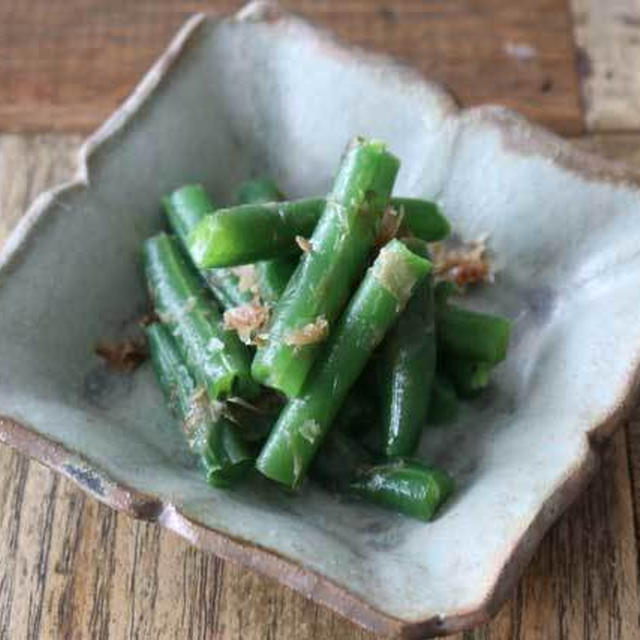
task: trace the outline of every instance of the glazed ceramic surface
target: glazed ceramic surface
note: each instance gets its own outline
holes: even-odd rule
[[[497,608],[550,524],[583,486],[598,458],[595,444],[619,424],[631,400],[640,357],[640,193],[631,172],[581,153],[509,112],[494,107],[460,110],[443,90],[387,59],[350,49],[269,3],[254,3],[230,19],[193,17],[124,106],[84,145],[77,181],[40,196],[3,249],[0,265],[0,438],[66,474],[103,502],[171,528],[199,546],[265,571],[370,628],[412,636],[456,630],[481,622]],[[113,372],[93,353],[97,342],[130,336],[147,303],[140,268],[140,242],[163,226],[159,197],[186,182],[202,182],[219,203],[226,203],[236,183],[252,176],[272,176],[291,198],[326,192],[346,142],[356,134],[383,139],[403,161],[395,193],[437,200],[463,239],[486,237],[496,271],[496,282],[469,297],[468,305],[508,315],[513,321],[513,340],[507,361],[498,369],[490,392],[465,407],[455,426],[427,430],[420,447],[424,458],[451,471],[459,491],[433,524],[425,524],[333,496],[310,486],[294,497],[258,480],[229,491],[212,490],[203,482],[168,414],[147,364],[130,376]]]

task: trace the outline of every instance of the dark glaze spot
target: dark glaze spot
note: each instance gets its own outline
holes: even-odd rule
[[[102,410],[107,410],[124,397],[130,394],[133,387],[133,375],[115,372],[104,364],[99,364],[89,371],[84,378],[82,388],[82,396],[88,403]]]
[[[70,464],[68,464],[63,467],[64,472],[79,483],[82,487],[99,496],[104,497],[105,493],[101,478],[89,469],[76,467]]]
[[[399,520],[390,515],[385,517],[376,514],[375,518],[367,519],[362,522],[358,523],[356,531],[363,535],[366,545],[370,548],[376,551],[390,551],[400,546],[404,538],[404,519]]]
[[[578,73],[581,77],[586,78],[591,75],[593,70],[592,67],[591,59],[588,53],[585,49],[581,47],[577,47],[576,52],[576,69]]]
[[[555,296],[553,290],[548,287],[537,287],[525,291],[525,301],[527,306],[537,321],[547,319],[552,312],[555,305]]]

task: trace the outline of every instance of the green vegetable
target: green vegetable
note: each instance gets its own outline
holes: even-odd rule
[[[251,443],[263,443],[268,436],[284,404],[282,398],[274,393],[268,392],[249,402],[237,397],[227,399],[225,407],[225,416],[235,424],[244,440]]]
[[[436,283],[434,289],[434,297],[437,309],[445,308],[448,303],[451,296],[461,295],[463,292],[459,286],[450,281],[444,280]]]
[[[215,206],[210,199],[202,185],[197,184],[182,186],[161,200],[171,227],[178,237],[184,242],[192,229],[208,214],[215,210]]]
[[[276,204],[273,197],[267,201],[246,201],[253,203],[220,210],[206,217],[189,237],[189,244],[192,255],[199,266],[210,267],[230,266],[274,258],[287,254],[298,254],[300,249],[295,240],[297,236],[309,238],[327,205],[326,200],[319,198],[311,198]],[[391,198],[390,203],[402,216],[402,226],[416,237],[428,242],[440,241],[449,234],[449,224],[434,203],[424,200],[405,198]]]
[[[259,348],[253,361],[252,372],[255,379],[292,397],[299,393],[307,375],[322,345],[320,340],[305,343],[301,339],[308,328],[332,327],[347,301],[352,288],[362,275],[399,167],[398,161],[381,143],[358,140],[346,153],[327,204],[310,240],[311,250],[303,255],[302,259],[274,310],[266,345]]]
[[[493,365],[489,363],[462,359],[451,356],[444,356],[442,362],[443,367],[450,379],[458,395],[463,398],[473,398],[488,385],[491,371]]]
[[[216,427],[209,430],[205,446],[202,452],[202,462],[208,483],[214,486],[223,488],[229,486],[241,478],[247,475],[251,468],[255,459],[239,436],[234,425],[222,417],[218,417]]]
[[[255,265],[258,290],[261,300],[268,304],[275,304],[281,296],[298,263],[297,259],[288,257],[257,262]],[[250,204],[261,204],[280,201],[285,198],[273,181],[268,179],[257,179],[242,183],[236,194],[236,201],[239,205]]]
[[[206,215],[214,211],[216,207],[201,185],[188,185],[176,190],[162,200],[170,225],[187,250],[187,236]],[[238,285],[239,277],[229,269],[201,269],[200,273],[215,296],[222,306],[227,309],[251,302],[253,295],[249,290],[241,291]]]
[[[398,240],[392,240],[381,251],[345,310],[321,356],[316,363],[299,397],[289,400],[261,452],[256,464],[258,470],[266,476],[285,485],[294,486],[299,484],[352,385],[358,378],[369,358],[406,305],[416,286],[431,270],[431,262],[413,253]]]
[[[428,276],[420,284],[396,323],[383,342],[378,367],[383,451],[388,458],[413,454],[426,421],[436,362],[436,347],[434,315],[433,282]],[[407,241],[409,248],[419,255],[428,258],[427,244],[419,240],[412,239]]]
[[[332,430],[340,431],[351,436],[355,436],[378,426],[379,420],[379,415],[377,404],[374,399],[370,398],[361,388],[360,383],[356,383],[350,390],[336,417],[332,426]]]
[[[401,459],[382,465],[371,467],[359,473],[350,485],[351,491],[365,499],[376,504],[424,521],[431,520],[439,508],[452,493],[454,485],[452,480],[446,472],[424,466],[416,462]]]
[[[506,318],[463,309],[450,305],[438,306],[436,318],[437,336],[439,345],[444,353],[445,358],[451,355],[466,359],[485,362],[493,364],[500,362],[506,357],[510,331],[510,322]]]
[[[145,329],[153,366],[158,380],[173,414],[180,420],[185,437],[191,450],[199,456],[206,471],[208,481],[216,486],[225,486],[248,470],[253,460],[235,429],[227,420],[216,415],[206,394],[196,383],[180,353],[175,340],[168,329],[163,324],[153,323]]]
[[[324,440],[309,469],[310,476],[326,488],[331,490],[342,491],[346,490],[358,471],[370,464],[372,460],[371,455],[353,440],[344,434],[336,430],[332,430]]]
[[[188,236],[189,251],[197,266],[201,268],[223,267],[249,263],[281,257],[287,254],[297,254],[300,250],[295,240],[296,236],[310,236],[318,220],[317,212],[324,202],[318,198],[291,202],[279,203],[247,204],[219,210],[203,219]]]
[[[223,329],[219,312],[214,303],[206,296],[197,273],[190,266],[181,252],[175,239],[163,233],[146,240],[144,247],[144,264],[149,290],[157,311],[162,321],[168,324],[177,340],[178,346],[190,369],[212,399],[235,393],[255,393],[255,384],[250,378],[248,350],[239,340],[236,334]]]
[[[268,178],[258,178],[260,179],[247,180],[240,185],[235,193],[234,201],[240,204],[256,204],[281,201],[285,199],[284,196],[274,181]]]
[[[450,234],[450,225],[436,204],[430,201],[412,198],[391,198],[391,205],[402,217],[402,225],[416,237],[426,242],[433,242],[442,240]]]
[[[276,304],[284,292],[298,264],[298,260],[294,258],[281,258],[256,263],[257,286],[261,299],[268,304]]]
[[[221,268],[217,269],[202,270],[201,274],[217,300],[225,310],[231,309],[252,302],[254,295],[250,288],[244,289],[240,289],[240,277],[235,273],[233,269]]]
[[[455,420],[458,412],[458,398],[453,385],[448,377],[443,372],[437,371],[432,384],[429,405],[427,422],[436,425],[446,424]]]

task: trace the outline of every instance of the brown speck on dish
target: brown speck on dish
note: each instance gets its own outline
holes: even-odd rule
[[[118,343],[101,342],[95,347],[95,354],[104,359],[108,366],[117,371],[125,373],[131,373],[136,369],[147,359],[148,355],[145,342],[140,338],[131,338]]]

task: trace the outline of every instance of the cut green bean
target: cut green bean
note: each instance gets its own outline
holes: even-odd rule
[[[225,415],[236,425],[243,439],[248,442],[264,442],[275,424],[284,405],[282,396],[275,393],[269,392],[250,402],[234,397],[227,399],[225,407]],[[359,434],[370,428],[378,422],[377,412],[374,404],[356,388],[352,388],[334,420],[333,429],[350,435]]]
[[[215,206],[201,185],[188,185],[174,191],[170,196],[164,197],[162,202],[171,227],[187,250],[187,236],[205,216],[215,210]],[[226,310],[244,304],[250,303],[253,298],[253,293],[248,290],[241,290],[239,286],[239,277],[230,269],[201,269],[200,273],[218,301]]]
[[[337,176],[330,198],[309,242],[309,251],[304,254],[286,289],[274,310],[266,344],[258,349],[252,365],[252,373],[255,379],[292,397],[299,393],[322,345],[322,330],[330,328],[346,304],[352,288],[362,275],[399,167],[398,161],[381,143],[358,141],[347,152]],[[311,333],[313,340],[306,339]]]
[[[145,269],[149,290],[161,320],[169,325],[176,338],[179,347],[188,365],[200,384],[205,387],[210,397],[216,399],[234,392],[252,394],[256,387],[250,376],[248,350],[239,340],[236,334],[223,329],[219,312],[214,303],[206,296],[197,273],[190,266],[181,252],[175,239],[163,233],[146,241],[144,248]]]
[[[256,464],[259,471],[269,478],[291,487],[298,485],[353,384],[359,376],[372,353],[406,305],[416,286],[431,270],[431,262],[413,253],[398,240],[391,240],[381,251],[345,310],[320,358],[316,363],[299,397],[289,400],[261,452]]]
[[[220,267],[237,265],[275,258],[289,254],[298,254],[301,248],[295,243],[298,236],[306,238],[311,235],[326,207],[326,200],[319,198],[311,198],[281,203],[268,202],[247,204],[219,210],[205,218],[189,237],[190,250],[197,264],[204,267]],[[390,198],[390,205],[402,213],[402,226],[416,237],[427,242],[436,242],[449,234],[449,225],[434,203],[418,199],[402,198]]]
[[[436,362],[436,342],[435,335],[433,285],[431,277],[426,277],[416,289],[406,308],[382,344],[378,369],[380,397],[382,442],[384,452],[387,457],[407,456],[413,454],[426,421]],[[419,255],[428,258],[427,244],[414,238],[406,241],[410,249]]]
[[[438,306],[436,318],[438,343],[446,357],[450,355],[476,361],[482,361],[493,364],[500,362],[506,357],[510,331],[510,322],[506,318],[459,308],[451,305]]]
[[[450,297],[460,295],[463,293],[461,288],[453,282],[447,280],[443,280],[436,283],[434,287],[434,297],[436,306],[438,309],[445,308],[449,301]]]
[[[251,443],[263,443],[266,439],[277,420],[279,414],[284,404],[281,396],[268,392],[249,402],[237,397],[228,398],[225,405],[225,414],[237,427],[244,440]]]
[[[188,235],[206,215],[215,211],[215,206],[201,184],[182,186],[161,200],[171,227],[181,241],[185,242]]]
[[[395,511],[425,521],[431,520],[441,506],[453,492],[454,484],[451,478],[446,472],[428,467],[413,461],[398,460],[385,464],[371,467],[359,473],[350,486],[351,491],[366,500]]]
[[[257,178],[259,179],[247,180],[240,185],[235,193],[234,201],[239,205],[246,204],[257,204],[281,201],[285,199],[283,194],[274,181],[268,178]]]
[[[251,468],[255,459],[246,445],[239,436],[234,425],[223,417],[218,417],[216,427],[209,430],[207,439],[202,454],[202,462],[205,472],[207,482],[213,486],[220,487],[227,487],[247,475]]]
[[[256,277],[259,295],[263,302],[272,305],[278,301],[285,289],[299,261],[291,256],[262,261],[255,263]],[[255,204],[262,204],[270,202],[277,202],[283,200],[284,196],[275,183],[269,179],[257,179],[244,182],[237,191],[236,200],[238,205]]]
[[[217,300],[225,310],[228,310],[242,305],[251,303],[254,298],[254,294],[250,288],[242,289],[240,285],[240,277],[235,273],[233,269],[223,268],[202,270],[201,272],[209,288],[212,292]]]
[[[377,407],[377,403],[361,390],[359,383],[356,383],[350,390],[335,419],[332,428],[333,430],[338,431],[354,436],[374,428],[379,424],[379,413]]]
[[[324,440],[310,467],[309,471],[311,478],[330,490],[341,491],[348,489],[350,483],[359,471],[372,462],[372,456],[352,439],[337,430],[332,430]]]
[[[449,377],[458,395],[463,398],[473,398],[489,384],[491,370],[493,365],[489,363],[475,361],[444,355],[442,359],[442,366]]]
[[[253,462],[253,458],[241,440],[234,426],[224,419],[216,415],[206,394],[196,383],[187,366],[170,331],[163,324],[155,323],[148,326],[145,330],[154,371],[172,412],[180,421],[185,438],[190,449],[199,456],[206,471],[208,481],[217,486],[225,486],[245,473]]]
[[[417,238],[427,242],[436,242],[444,239],[450,234],[450,225],[448,221],[442,214],[438,206],[430,201],[413,198],[401,198],[393,197],[390,205],[401,215],[402,225]]]
[[[278,302],[285,290],[298,264],[298,260],[294,258],[280,258],[256,263],[257,286],[261,298],[265,303],[273,305]]]
[[[435,425],[442,425],[454,421],[457,415],[459,406],[458,399],[455,389],[449,378],[443,372],[437,371],[433,381],[429,403],[427,423]]]
[[[217,210],[214,214],[207,216],[193,229],[188,238],[189,251],[197,266],[202,268],[225,267],[282,257],[283,255],[299,253],[300,249],[296,243],[296,236],[307,237],[312,234],[318,220],[318,211],[325,202],[321,199],[307,199],[292,202],[278,203],[248,204],[230,208]]]

